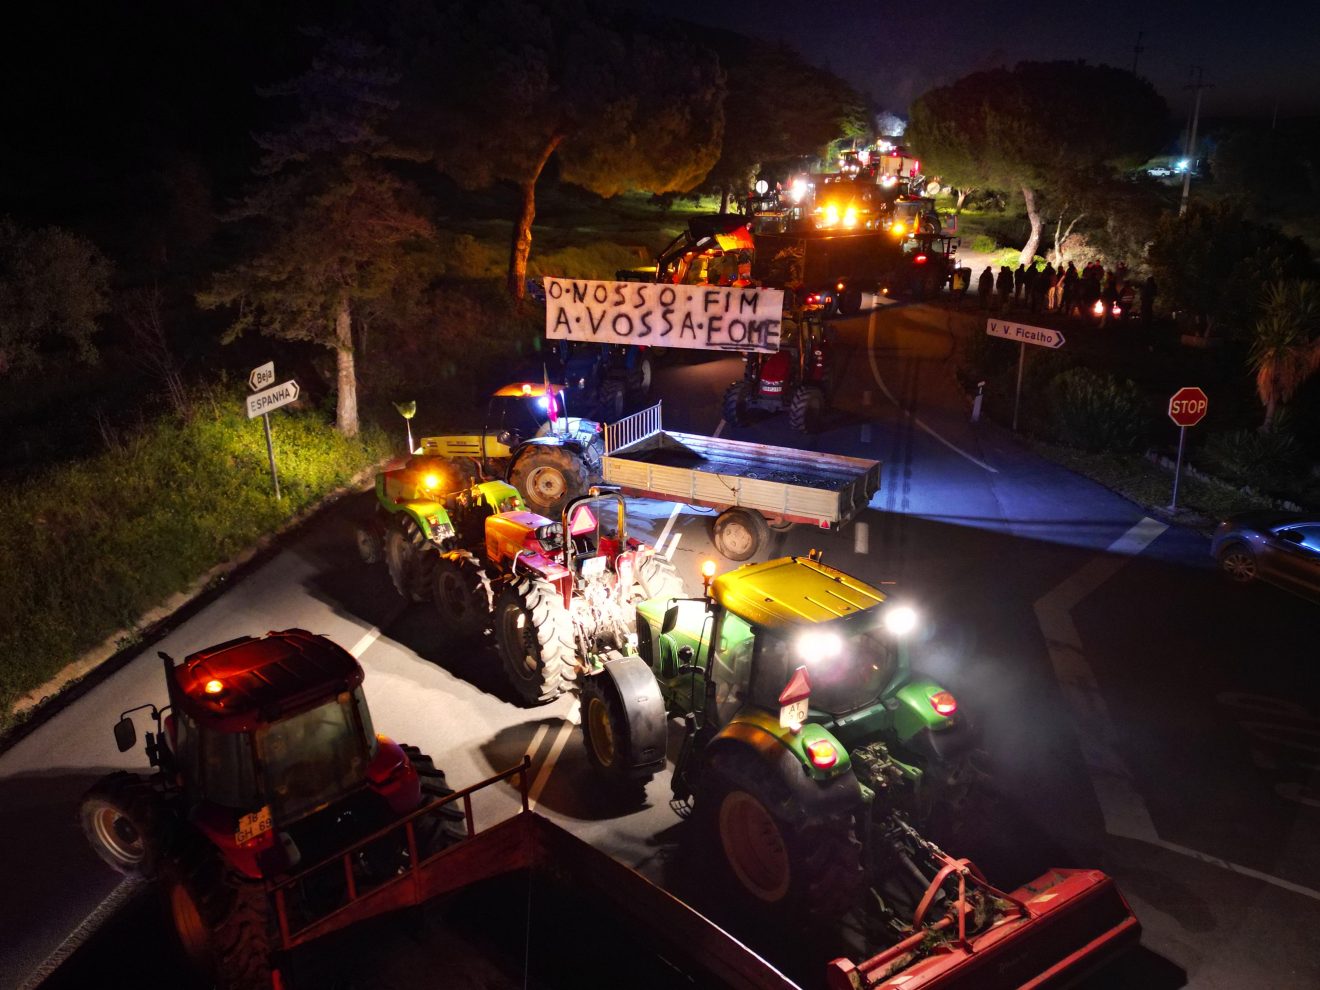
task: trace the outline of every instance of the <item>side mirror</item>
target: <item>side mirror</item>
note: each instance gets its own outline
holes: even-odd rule
[[[694,653],[692,646],[684,645],[678,649],[676,655],[679,662],[678,673],[682,674],[701,673],[702,669],[693,663]]]
[[[135,746],[137,739],[135,725],[129,717],[122,717],[115,725],[113,732],[117,747],[120,752],[126,752]]]
[[[662,622],[661,631],[662,635],[670,632],[677,627],[679,612],[679,605],[675,603],[669,606],[666,611]]]
[[[497,443],[511,447],[516,446],[516,441],[512,433],[506,429],[498,433],[496,437]]]

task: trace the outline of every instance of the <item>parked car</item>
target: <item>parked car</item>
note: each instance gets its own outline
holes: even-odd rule
[[[1248,583],[1260,579],[1320,601],[1320,517],[1283,512],[1251,512],[1232,516],[1219,525],[1212,540],[1211,552],[1225,574],[1236,583]]]

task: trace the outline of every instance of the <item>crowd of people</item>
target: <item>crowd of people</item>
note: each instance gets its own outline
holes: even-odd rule
[[[977,285],[978,296],[983,310],[1001,313],[1024,309],[1030,313],[1057,313],[1067,318],[1095,319],[1102,327],[1112,320],[1125,320],[1138,315],[1143,324],[1149,324],[1153,317],[1154,302],[1158,289],[1153,275],[1140,280],[1130,276],[1125,262],[1108,271],[1099,261],[1090,261],[1079,271],[1073,261],[1058,269],[1048,262],[1042,267],[1020,265],[1016,270],[1004,264],[996,275],[988,264],[980,274]]]

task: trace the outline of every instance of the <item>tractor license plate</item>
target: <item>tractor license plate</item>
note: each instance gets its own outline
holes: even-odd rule
[[[581,559],[580,572],[583,578],[589,578],[604,573],[607,561],[605,557],[601,556],[596,556]]]
[[[235,841],[239,844],[244,844],[271,830],[273,826],[270,806],[265,806],[258,811],[244,815],[240,818],[235,835]]]
[[[781,706],[780,713],[780,727],[788,729],[797,729],[806,721],[808,714],[808,699],[803,699]]]

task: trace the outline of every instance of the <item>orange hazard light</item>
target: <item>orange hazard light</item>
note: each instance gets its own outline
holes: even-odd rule
[[[223,682],[217,679],[210,679],[204,684],[204,692],[210,695],[215,695],[221,693],[224,688]]]
[[[941,691],[933,695],[929,699],[932,707],[939,715],[947,717],[951,716],[956,713],[958,706],[955,698],[949,691]]]
[[[830,740],[821,739],[807,743],[805,748],[812,765],[819,769],[828,769],[834,766],[838,760],[838,753],[836,748]]]

